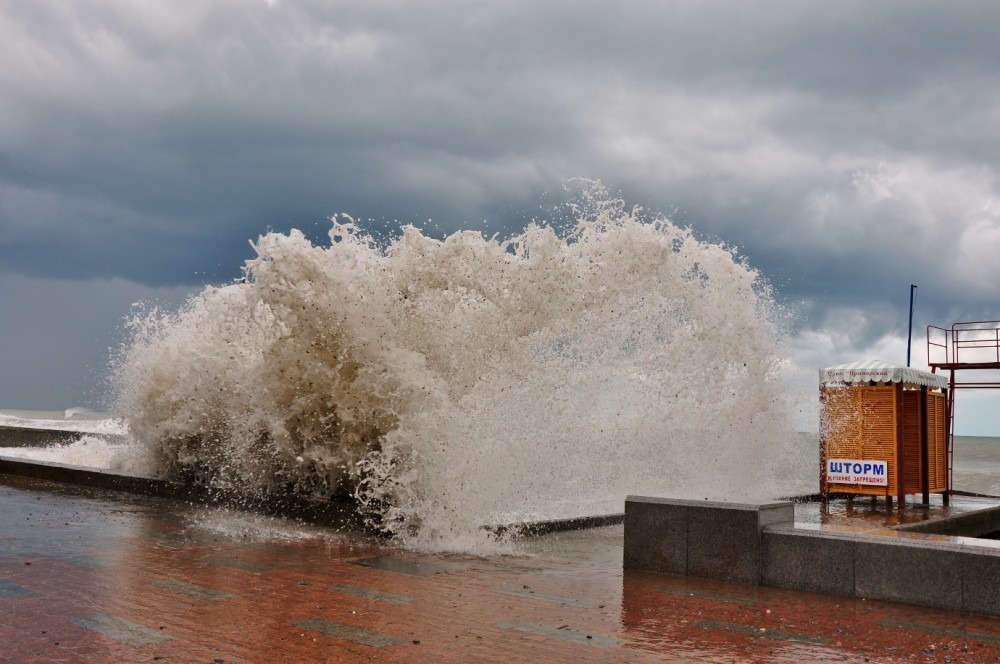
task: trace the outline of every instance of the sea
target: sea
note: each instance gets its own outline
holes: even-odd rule
[[[63,462],[103,469],[108,469],[118,448],[129,444],[126,425],[113,413],[77,408],[64,410],[0,409],[0,427],[19,427],[81,432],[85,436],[77,443],[46,448],[5,448],[0,455],[45,461]],[[1000,437],[972,436],[956,436],[953,463],[954,490],[988,496],[1000,496]],[[817,492],[818,434],[814,432],[799,432],[793,472],[796,476],[793,484],[803,495]]]
[[[10,422],[18,420],[29,424],[33,422],[60,422],[68,424],[89,421],[101,421],[113,418],[113,414],[101,411],[96,411],[80,407],[61,410],[36,410],[14,409],[0,409],[0,425],[14,426]]]

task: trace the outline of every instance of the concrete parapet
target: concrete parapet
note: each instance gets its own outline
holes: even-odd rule
[[[762,535],[762,564],[761,585],[798,590],[848,596],[854,595],[854,542],[819,531],[797,529],[791,526],[767,528]]]
[[[1000,549],[993,548],[985,549],[970,546],[963,549],[961,558],[962,590],[962,610],[995,615],[1000,615]]]
[[[856,539],[854,543],[855,596],[954,610],[962,610],[962,551],[960,546],[949,543],[874,536]]]
[[[750,505],[629,496],[625,505],[624,568],[701,577],[724,581],[895,602],[946,609],[1000,615],[1000,547],[994,541],[893,531],[836,531],[817,526],[795,527],[791,502]]]
[[[769,525],[793,523],[794,518],[793,503],[745,504],[629,496],[625,504],[625,533],[623,563],[625,568],[703,577],[734,583],[759,584],[761,568],[761,529]]]
[[[809,529],[783,527],[765,529],[763,536],[763,562],[762,585],[948,609],[1000,615],[1000,548],[987,543],[963,538],[932,540],[898,536],[867,535]]]
[[[763,533],[764,565],[761,584],[776,587],[885,600],[956,610],[962,609],[962,557],[970,548],[951,542],[931,541],[874,535],[862,535],[792,527],[788,528],[769,528]]]

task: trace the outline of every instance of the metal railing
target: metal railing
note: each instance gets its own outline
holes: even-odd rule
[[[927,326],[928,366],[932,368],[957,365],[983,366],[988,365],[1000,365],[1000,321],[971,321],[952,324],[952,328],[943,328],[931,325]]]
[[[971,321],[955,323],[949,329],[930,325],[927,328],[927,351],[928,365],[935,374],[940,369],[948,370],[950,374],[945,410],[947,445],[947,466],[949,495],[953,489],[955,418],[955,401],[957,388],[1000,388],[1000,379],[980,381],[956,381],[956,372],[964,369],[995,370],[1000,369],[1000,321]],[[994,370],[989,376],[996,375]]]

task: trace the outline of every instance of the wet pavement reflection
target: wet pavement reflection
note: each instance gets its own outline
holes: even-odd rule
[[[795,523],[813,523],[826,525],[871,528],[888,528],[902,524],[913,524],[925,521],[957,516],[964,513],[1000,506],[1000,498],[968,495],[952,495],[949,504],[945,505],[941,494],[932,494],[927,505],[913,501],[914,496],[910,496],[905,509],[899,510],[897,505],[890,508],[882,497],[862,496],[832,499],[825,505],[817,501],[802,502],[795,505]]]
[[[250,514],[0,476],[0,662],[338,662],[541,661],[604,662],[999,661],[1000,620],[984,616],[621,570],[622,526],[552,534],[527,541],[521,555],[484,558],[405,551],[370,537]]]

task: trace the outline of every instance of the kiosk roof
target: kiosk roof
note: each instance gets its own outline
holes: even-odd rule
[[[949,383],[945,376],[876,360],[864,360],[856,362],[839,365],[819,370],[819,376],[820,384],[843,384],[875,382],[888,383],[900,383],[923,385],[931,387],[946,388]]]

